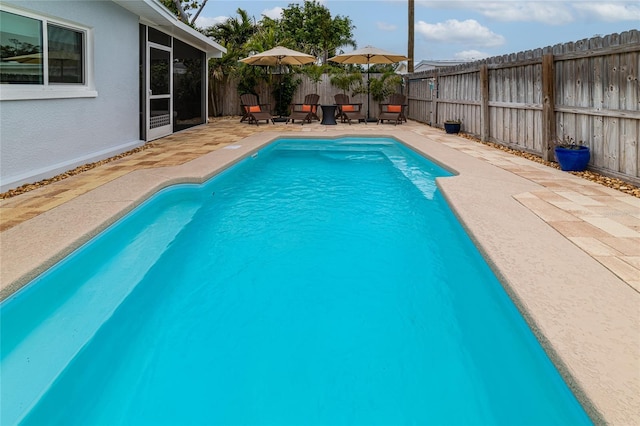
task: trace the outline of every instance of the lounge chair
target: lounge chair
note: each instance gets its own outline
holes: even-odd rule
[[[350,103],[348,104],[344,104],[340,106],[341,112],[342,120],[343,124],[346,120],[351,126],[351,121],[355,120],[358,122],[363,119],[366,125],[367,120],[365,116],[362,111],[362,103]]]
[[[379,104],[378,125],[385,120],[390,121],[394,121],[396,126],[399,123],[406,122],[405,110],[406,106],[405,102],[406,96],[401,94],[397,93],[392,95],[388,98],[387,102]]]
[[[320,121],[320,117],[317,114],[319,106],[319,101],[320,97],[319,95],[314,93],[315,94],[310,94],[306,95],[303,104],[307,105],[311,105],[311,115],[313,120],[315,120]]]
[[[335,118],[343,120],[344,118],[343,116],[341,107],[345,104],[349,104],[349,96],[345,94],[339,94],[341,93],[334,95],[334,97],[336,108],[336,113]]]
[[[311,123],[312,118],[312,114],[311,105],[301,104],[291,104],[290,109],[291,111],[287,118],[287,125],[290,121],[295,124],[295,120],[299,120],[303,125],[305,121]]]
[[[406,109],[408,108],[408,104],[406,102],[406,96],[400,93],[396,93],[391,95],[388,99],[388,103],[390,104],[397,105],[402,105],[402,110],[401,115],[402,121],[407,122],[406,113]]]
[[[259,105],[259,101],[257,95],[249,93],[247,93],[240,96],[241,101],[242,115],[240,122],[246,121],[249,117],[248,111],[248,107],[253,106]]]
[[[269,104],[259,104],[257,95],[252,94],[244,94],[240,96],[243,112],[243,116],[240,121],[244,121],[247,120],[249,124],[254,124],[259,125],[259,120],[265,120],[267,124],[270,120],[272,124],[275,124],[271,114],[268,110]]]
[[[310,123],[313,120],[320,120],[317,114],[319,98],[319,95],[315,94],[306,95],[303,103],[296,103],[290,105],[291,112],[287,118],[287,123],[291,120],[292,124],[297,119],[301,121],[301,125],[306,121]]]

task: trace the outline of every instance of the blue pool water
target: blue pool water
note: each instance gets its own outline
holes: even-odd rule
[[[336,140],[280,140],[203,185],[180,185],[163,191],[2,304],[1,423],[86,425],[231,424],[365,425],[381,424],[514,425],[591,424],[493,274],[447,206],[435,184],[436,177],[450,174],[390,139],[345,138]]]

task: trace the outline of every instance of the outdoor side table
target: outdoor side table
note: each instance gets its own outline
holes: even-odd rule
[[[337,123],[335,119],[335,117],[336,105],[321,105],[323,115],[322,118],[321,124],[324,125],[336,125]]]

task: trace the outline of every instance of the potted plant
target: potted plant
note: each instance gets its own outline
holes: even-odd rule
[[[590,150],[588,146],[584,145],[582,141],[578,141],[566,135],[555,147],[555,157],[560,166],[561,170],[566,171],[584,171],[586,168],[590,159]]]
[[[444,125],[446,133],[453,134],[459,133],[460,132],[461,124],[461,120],[457,119],[455,119],[445,120]]]

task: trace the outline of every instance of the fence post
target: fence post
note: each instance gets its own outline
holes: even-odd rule
[[[480,66],[480,82],[481,94],[480,101],[481,105],[480,114],[480,133],[481,141],[488,141],[490,136],[489,102],[489,88],[488,65],[485,63]]]
[[[552,161],[554,157],[553,154],[554,142],[556,135],[555,110],[555,95],[554,91],[555,83],[555,79],[554,58],[553,54],[544,54],[542,58],[542,95],[543,99],[542,124],[542,140],[541,155],[543,160],[548,161]]]
[[[431,126],[437,125],[439,121],[438,116],[438,110],[439,88],[439,81],[438,70],[436,67],[434,75],[435,99],[432,98],[432,108],[433,114],[432,116],[433,118]]]

